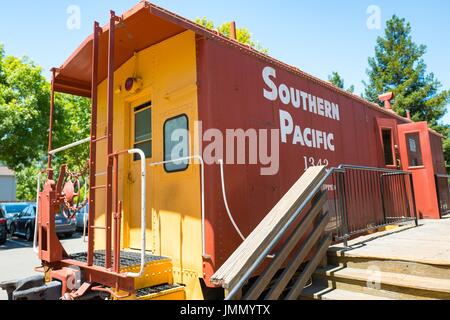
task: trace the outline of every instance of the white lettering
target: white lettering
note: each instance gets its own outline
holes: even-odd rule
[[[284,110],[280,110],[280,122],[281,136],[281,140],[283,143],[287,143],[287,136],[293,133],[293,120],[290,114]]]
[[[265,84],[272,90],[270,91],[264,89],[264,97],[269,100],[271,101],[275,101],[277,99],[278,95],[277,88],[275,84],[272,80],[271,77],[276,77],[276,70],[270,67],[266,67],[263,71],[263,77]]]

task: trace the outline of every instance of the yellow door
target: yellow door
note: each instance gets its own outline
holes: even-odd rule
[[[200,164],[193,159],[194,151],[194,126],[197,119],[197,110],[191,96],[169,101],[165,100],[151,100],[148,94],[129,104],[130,120],[130,138],[129,149],[137,148],[142,150],[146,156],[146,186],[147,220],[146,249],[156,254],[173,258],[175,267],[182,269],[195,270],[201,263],[202,250]],[[129,166],[127,178],[129,200],[128,206],[129,248],[134,249],[141,249],[141,162],[138,157],[128,156]]]
[[[192,286],[189,291],[198,285],[198,279],[202,271],[202,230],[200,164],[192,158],[194,154],[194,127],[197,120],[196,99],[195,95],[188,94],[183,97],[179,97],[175,99],[167,99],[160,105],[155,106],[154,123],[154,161],[150,167],[152,208],[152,224],[155,253],[172,259],[174,264],[174,271],[175,281]]]

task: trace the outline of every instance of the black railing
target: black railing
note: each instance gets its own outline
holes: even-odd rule
[[[331,208],[334,212],[333,225],[336,241],[346,241],[351,237],[373,231],[385,226],[404,223],[413,221],[418,223],[414,191],[411,172],[356,166],[343,165],[336,169],[331,169],[333,173],[329,182]]]
[[[450,190],[449,185],[450,175],[438,174],[435,177],[436,186],[438,202],[440,213],[441,218],[446,215],[450,213]]]

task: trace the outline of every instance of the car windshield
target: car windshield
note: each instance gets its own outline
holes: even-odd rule
[[[6,212],[9,214],[19,213],[23,211],[25,208],[29,206],[29,204],[12,204],[10,205],[5,205]]]

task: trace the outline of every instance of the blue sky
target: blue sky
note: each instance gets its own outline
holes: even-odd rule
[[[235,20],[239,26],[244,26],[250,29],[255,39],[269,49],[269,54],[287,63],[294,65],[311,74],[324,79],[334,70],[339,72],[344,78],[347,86],[355,84],[357,94],[363,91],[362,80],[366,79],[367,58],[373,55],[376,37],[382,35],[385,22],[394,14],[404,17],[412,24],[414,42],[427,45],[428,49],[425,59],[429,72],[434,72],[445,88],[450,88],[450,1],[436,0],[421,1],[401,0],[392,1],[382,0],[348,0],[344,1],[322,0],[317,1],[291,0],[162,0],[154,0],[153,2],[190,19],[205,16],[219,23]],[[137,3],[137,0],[45,0],[39,1],[25,0],[23,1],[2,1],[0,7],[3,14],[0,20],[0,43],[4,44],[8,53],[21,56],[27,55],[47,70],[54,66],[59,66],[91,31],[93,21],[98,20],[103,24],[107,22],[109,9],[114,9],[119,14]],[[369,15],[366,10],[371,4],[380,7],[382,29],[368,29],[367,22]],[[70,5],[77,5],[81,11],[81,28],[73,30],[67,28],[68,15],[67,10]],[[450,125],[450,113],[443,120]]]

